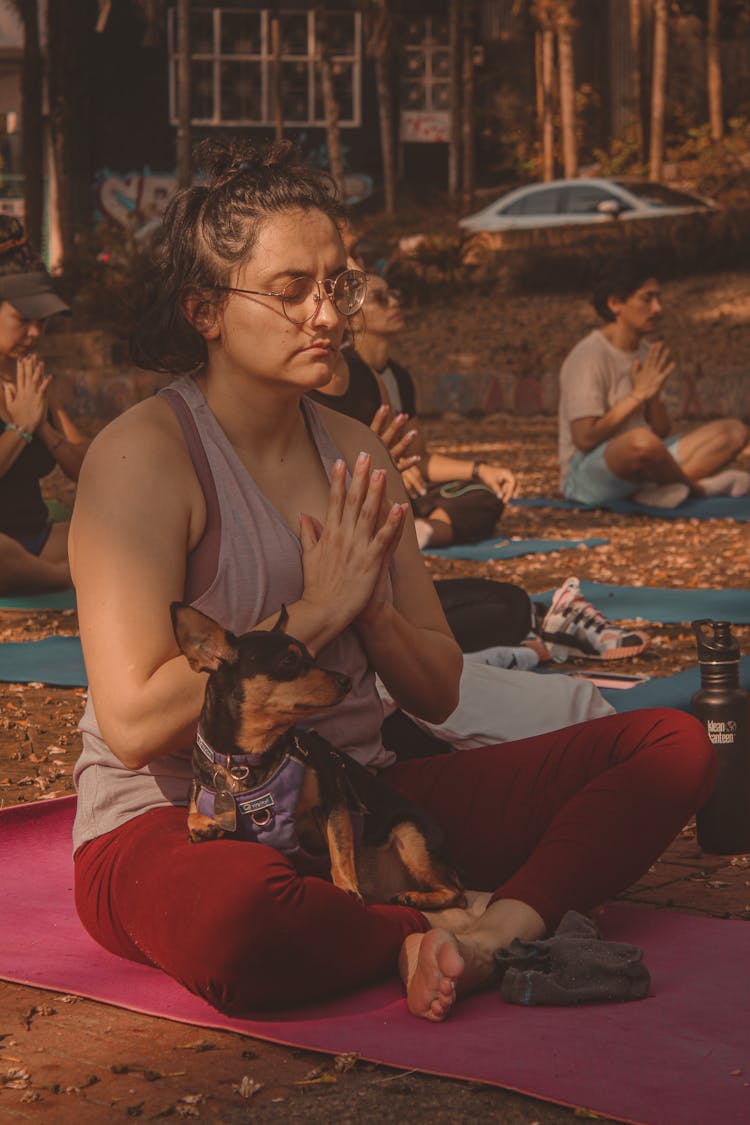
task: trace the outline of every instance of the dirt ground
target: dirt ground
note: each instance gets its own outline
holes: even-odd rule
[[[559,1125],[590,1116],[584,1107],[563,1108],[494,1087],[393,1070],[344,1056],[337,1059],[139,1015],[84,1000],[0,982],[0,1120],[75,1125],[107,1125],[130,1118],[194,1117],[216,1125],[250,1121],[386,1123],[410,1120],[451,1123],[474,1119],[511,1125]],[[557,586],[571,574],[601,582],[674,587],[747,587],[748,526],[728,521],[655,520],[606,514],[511,508],[502,519],[503,535],[536,538],[608,537],[606,546],[485,564],[432,560],[426,564],[435,577],[471,574],[516,581],[533,594]],[[81,742],[76,727],[85,692],[33,684],[0,686],[0,804],[7,806],[71,793],[71,773]],[[750,921],[750,857],[721,858],[702,855],[690,826],[625,898],[643,905]],[[556,490],[555,421],[548,418],[521,419],[499,415],[477,420],[440,419],[427,424],[432,444],[442,450],[501,461],[516,468],[525,495],[550,494]],[[651,643],[645,654],[615,666],[659,676],[694,664],[694,641],[688,625],[648,625]],[[0,613],[0,641],[35,639],[53,633],[75,633],[75,612]],[[54,476],[47,483],[48,496],[70,502],[71,489]],[[750,651],[750,627],[737,629],[744,651]],[[750,452],[741,463],[750,469]]]
[[[108,1125],[130,1118],[194,1117],[212,1125],[233,1125],[260,1115],[270,1122],[329,1123],[463,1122],[472,1119],[516,1125],[560,1125],[591,1116],[584,1107],[566,1108],[479,1083],[454,1081],[414,1072],[402,1072],[343,1056],[335,1058],[145,1016],[72,997],[0,981],[0,1122]],[[608,538],[606,546],[480,564],[436,559],[426,561],[434,577],[480,575],[514,581],[534,594],[559,585],[568,575],[630,585],[748,587],[749,526],[728,521],[654,520],[596,512],[562,512],[510,506],[501,524],[501,534],[526,538]],[[571,343],[594,321],[585,298],[488,294],[452,294],[450,307],[410,315],[397,355],[416,370],[429,370],[449,356],[478,370],[501,366],[514,371],[554,369]],[[76,726],[83,708],[84,691],[36,685],[0,685],[0,805],[46,800],[72,792],[71,773],[81,742]],[[736,273],[707,280],[689,279],[669,285],[665,332],[679,362],[750,370],[750,274]],[[702,855],[690,825],[624,898],[644,906],[750,920],[750,856],[727,858]],[[427,431],[436,449],[506,462],[518,472],[524,495],[550,495],[558,488],[554,419],[494,415],[475,420],[455,417],[428,422]],[[661,676],[695,664],[695,644],[689,625],[648,624],[651,646],[637,658],[616,663],[625,670]],[[0,641],[33,639],[76,631],[75,613],[0,611]],[[71,504],[72,486],[55,474],[46,483],[47,496]],[[750,627],[737,629],[744,651],[750,651]],[[741,462],[750,469],[750,449]]]

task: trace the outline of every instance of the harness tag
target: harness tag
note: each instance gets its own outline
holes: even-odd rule
[[[228,833],[235,833],[237,826],[237,814],[235,801],[231,793],[225,790],[217,790],[214,795],[214,800],[213,817],[223,830]]]
[[[275,803],[273,795],[270,792],[259,797],[246,801],[241,801],[240,805],[242,812],[251,813],[269,807],[273,807]]]
[[[209,761],[214,762],[215,758],[214,752],[210,745],[207,743],[201,734],[199,728],[196,732],[196,744],[200,750]]]

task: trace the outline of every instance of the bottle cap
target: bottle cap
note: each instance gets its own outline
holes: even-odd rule
[[[740,650],[739,643],[732,633],[731,628],[731,623],[726,621],[714,621],[710,619],[701,619],[692,622],[692,627],[696,635],[699,661],[719,661],[723,662],[739,660],[740,656]]]

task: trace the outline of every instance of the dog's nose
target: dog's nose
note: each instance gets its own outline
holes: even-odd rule
[[[335,673],[335,679],[342,691],[347,692],[351,689],[352,683],[351,678],[343,674]]]

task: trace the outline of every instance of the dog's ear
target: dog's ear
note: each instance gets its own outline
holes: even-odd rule
[[[173,602],[170,607],[173,628],[178,645],[194,670],[209,672],[217,670],[222,663],[235,663],[239,656],[234,635],[223,628],[211,618],[185,603]]]
[[[282,604],[279,616],[273,626],[271,631],[278,631],[284,633],[286,632],[286,626],[288,622],[288,612],[284,603]]]

